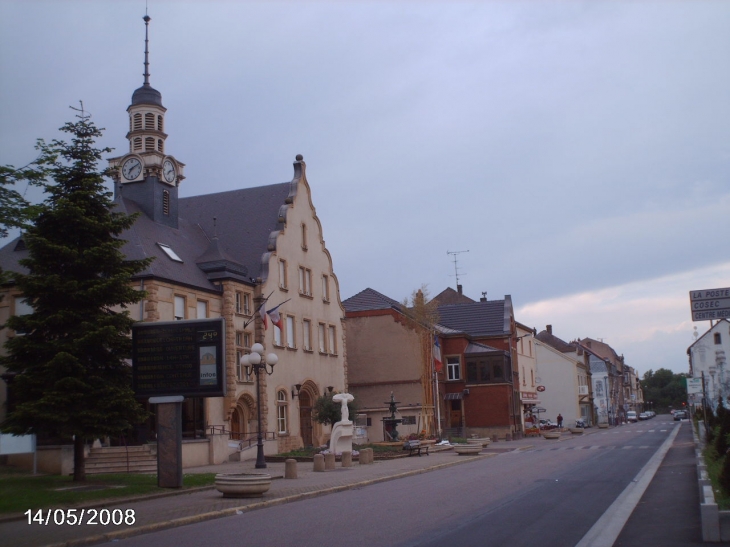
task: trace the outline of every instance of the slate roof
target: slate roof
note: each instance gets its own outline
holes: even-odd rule
[[[494,300],[460,304],[444,305],[438,307],[439,323],[445,326],[465,333],[474,337],[507,335],[510,331],[510,319],[512,312],[511,299],[508,295],[504,300]]]
[[[370,311],[381,310],[394,309],[398,311],[402,311],[402,304],[370,288],[368,288],[342,302],[346,312]]]
[[[155,257],[151,265],[135,277],[153,277],[207,290],[217,291],[214,281],[223,276],[245,280],[262,275],[262,255],[269,250],[270,233],[283,229],[284,224],[279,221],[280,210],[289,196],[291,183],[269,185],[179,199],[178,229],[155,222],[144,214],[140,214],[133,226],[120,236],[126,241],[121,251],[130,259]],[[25,271],[17,262],[29,252],[15,250],[19,237],[0,249],[0,268],[9,271]],[[120,198],[116,203],[119,209],[131,214],[142,211],[136,203],[128,199]],[[179,262],[168,257],[158,243],[168,245],[183,261]],[[200,267],[206,267],[209,274]],[[217,220],[214,228],[214,216]],[[213,236],[217,233],[217,242]]]
[[[474,300],[464,295],[449,287],[448,287],[433,298],[430,302],[435,302],[438,306],[444,305],[457,304],[470,303],[474,303]]]
[[[498,349],[487,345],[473,342],[469,342],[464,352],[465,355],[472,354],[494,353],[495,352],[502,354],[507,353],[503,350]]]
[[[575,352],[577,348],[576,346],[566,342],[550,333],[546,329],[537,334],[535,338],[540,341],[563,353],[568,353]]]

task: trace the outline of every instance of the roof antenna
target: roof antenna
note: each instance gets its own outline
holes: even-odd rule
[[[147,14],[147,6],[146,8],[146,13],[144,17],[145,25],[145,59],[144,64],[145,68],[144,77],[144,85],[149,87],[149,63],[148,58],[149,54],[148,47],[148,25],[151,18]]]
[[[447,255],[454,255],[453,259],[455,272],[456,282],[457,288],[459,285],[459,273],[457,261],[457,257],[456,255],[463,253],[469,253],[469,249],[464,251],[457,251],[453,252],[447,251]],[[463,274],[461,275],[465,275],[467,274]]]

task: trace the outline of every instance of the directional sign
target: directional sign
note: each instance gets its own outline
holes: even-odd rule
[[[717,320],[725,318],[730,319],[730,287],[724,288],[690,291],[690,297],[691,309],[693,321],[710,320]]]
[[[703,392],[702,385],[702,378],[686,378],[687,386],[687,391],[689,395],[701,393]]]

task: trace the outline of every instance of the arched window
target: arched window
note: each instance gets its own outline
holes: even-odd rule
[[[163,126],[163,117],[162,115],[158,115],[157,120],[157,129],[160,131],[164,131]]]
[[[170,192],[167,190],[163,190],[163,203],[162,205],[163,209],[163,213],[165,216],[169,216],[170,202]]]
[[[159,152],[164,153],[164,142],[162,139],[158,139],[157,144],[158,144],[157,148]]]
[[[146,137],[145,140],[145,150],[154,150],[155,148],[155,139],[152,137]]]
[[[142,130],[142,117],[141,113],[135,113],[134,116],[134,124],[133,128],[135,131],[138,130]]]
[[[283,390],[279,390],[277,393],[277,425],[279,434],[284,434],[288,432],[287,425],[287,416],[288,410],[287,393]]]
[[[155,115],[152,113],[146,113],[145,116],[145,129],[155,129]]]
[[[135,137],[133,140],[133,149],[134,151],[138,151],[142,150],[142,138],[140,137]]]

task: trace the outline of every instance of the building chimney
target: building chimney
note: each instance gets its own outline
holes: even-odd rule
[[[548,333],[548,334],[552,335],[552,325],[546,325],[546,329]]]
[[[591,341],[589,340],[590,341],[586,341],[586,344],[588,348],[591,348]]]
[[[482,297],[480,298],[480,302],[487,302],[487,292],[485,291],[483,292],[482,293]]]
[[[457,284],[457,291],[459,295],[462,295],[462,286],[461,284]]]

